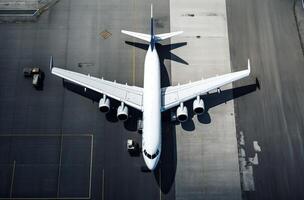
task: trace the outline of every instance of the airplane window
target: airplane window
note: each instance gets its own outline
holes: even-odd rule
[[[148,157],[149,154],[148,154],[146,150],[144,150],[144,154]]]
[[[148,154],[146,150],[144,150],[144,154],[149,158],[151,159],[153,157],[149,154]]]
[[[148,154],[146,150],[144,150],[144,154],[150,159],[154,159],[159,153],[159,150],[157,150],[155,154],[151,155],[149,153]]]
[[[152,159],[153,159],[159,154],[159,150],[157,149],[156,153],[152,155]]]

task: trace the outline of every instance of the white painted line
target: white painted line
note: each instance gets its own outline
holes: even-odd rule
[[[94,135],[90,134],[0,134],[0,137],[59,137],[63,136],[72,137],[91,137]]]
[[[94,142],[93,133],[91,136],[91,149],[90,164],[90,173],[89,177],[90,175],[89,188],[89,198],[91,198],[91,194],[92,180],[92,169],[93,155],[93,143],[94,145],[93,140]]]
[[[38,13],[40,9],[37,9],[32,15],[33,17]]]
[[[0,137],[91,137],[91,141],[90,150],[91,148],[90,157],[90,162],[89,189],[89,193],[87,197],[49,197],[39,198],[33,197],[35,198],[25,197],[19,197],[15,198],[12,197],[13,187],[13,181],[15,174],[15,168],[16,162],[15,160],[13,166],[12,179],[10,191],[10,197],[6,198],[0,198],[0,200],[13,200],[11,199],[18,200],[90,200],[91,198],[92,178],[92,173],[93,153],[93,140],[94,142],[93,134],[2,134]],[[57,194],[58,196],[58,192],[57,190]],[[2,165],[1,163],[0,166]]]
[[[62,157],[63,141],[63,136],[62,134],[60,141],[60,148],[59,163],[58,170],[58,174],[57,181],[58,179],[57,186],[57,197],[59,197],[60,193],[60,185],[61,171]]]
[[[105,179],[104,174],[104,170],[103,168],[102,175],[102,200],[104,200],[104,182],[105,184],[104,177]]]
[[[11,181],[10,194],[10,198],[12,198],[13,188],[15,174],[15,170],[16,162],[15,159],[13,163],[12,176]]]

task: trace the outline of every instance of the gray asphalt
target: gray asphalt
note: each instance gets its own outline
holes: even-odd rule
[[[259,165],[254,168],[255,191],[249,192],[244,192],[244,199],[304,199],[304,180],[301,175],[304,168],[304,151],[303,147],[304,119],[304,108],[303,104],[304,94],[304,61],[297,32],[293,10],[293,0],[283,0],[279,1],[273,0],[261,1],[239,0],[228,0],[227,4],[231,59],[234,70],[238,70],[236,66],[245,65],[248,56],[252,62],[252,78],[234,83],[235,87],[252,83],[257,76],[261,89],[235,100],[237,130],[244,132],[248,152],[252,153],[252,142],[257,139],[263,151],[259,154]]]
[[[130,157],[126,149],[126,139],[131,138],[141,143],[141,135],[136,132],[136,119],[140,116],[136,111],[131,110],[131,119],[125,123],[118,122],[114,107],[119,103],[113,102],[112,113],[104,115],[98,111],[98,102],[100,95],[91,91],[83,92],[83,88],[67,83],[63,83],[61,79],[50,74],[48,64],[50,56],[54,56],[54,62],[56,66],[83,73],[89,73],[93,76],[102,77],[109,80],[142,86],[143,66],[145,51],[126,44],[126,40],[133,42],[135,40],[119,33],[122,28],[129,30],[148,33],[150,25],[150,1],[76,0],[62,0],[50,10],[44,13],[36,23],[0,24],[0,65],[2,72],[0,76],[0,135],[1,139],[0,152],[0,175],[1,179],[0,188],[0,198],[11,197],[31,198],[70,197],[89,197],[91,158],[90,160],[91,146],[93,149],[91,199],[174,199],[174,180],[176,160],[174,129],[164,121],[163,146],[162,168],[153,173],[140,172],[140,168],[145,165],[141,156]],[[156,33],[169,32],[169,1],[160,1],[155,3]],[[30,80],[24,78],[22,73],[23,67],[39,66],[45,73],[44,85],[42,90],[38,91],[33,88]],[[165,62],[168,73],[162,76],[163,85],[169,85],[170,62]],[[105,30],[109,31],[112,35],[108,39],[104,39],[98,34]],[[57,136],[38,137],[37,134],[42,135],[48,134]],[[69,133],[73,136],[60,136]],[[27,135],[26,139],[21,135]]]

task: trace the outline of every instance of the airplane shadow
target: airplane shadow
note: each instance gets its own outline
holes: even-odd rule
[[[153,174],[163,194],[174,193],[174,189],[172,189],[175,179],[177,163],[176,134],[176,126],[170,120],[171,110],[162,113],[162,146],[160,162],[157,167],[153,172]],[[211,119],[208,110],[211,108],[231,100],[237,98],[255,91],[260,86],[257,79],[255,84],[240,87],[231,89],[225,90],[220,93],[214,93],[201,96],[205,103],[206,112],[204,114],[197,116],[200,123],[207,124],[211,123]],[[171,53],[170,50],[178,48],[188,44],[184,42],[180,43],[165,45],[157,44],[156,47],[159,54],[161,69],[161,87],[166,87],[171,85],[169,73],[164,63],[164,59],[168,59],[188,65],[188,63],[179,57]],[[102,95],[92,90],[88,89],[84,90],[82,86],[66,81],[62,81],[65,88],[91,100],[98,103]],[[137,131],[137,120],[143,116],[141,112],[129,107],[129,114],[130,116],[128,120],[124,122],[125,128],[131,131]],[[192,110],[192,100],[184,103],[188,107],[189,115],[189,120],[185,123],[181,124],[183,129],[187,131],[193,131],[195,127],[193,120],[194,114]],[[118,121],[116,116],[117,112],[116,110],[120,103],[118,101],[111,99],[111,110],[106,115],[107,120],[114,123]],[[138,48],[147,50],[149,45],[140,43],[126,41],[125,43]]]
[[[176,136],[176,126],[170,120],[170,109],[162,114],[162,146],[160,162],[157,167],[153,172],[155,178],[163,194],[166,194],[170,192],[174,183],[175,178],[177,161]],[[253,92],[260,88],[257,78],[255,84],[253,84],[226,90],[225,90],[220,93],[213,93],[200,96],[203,100],[204,98],[206,113],[197,116],[199,122],[205,124],[211,123],[211,119],[208,110],[211,108],[248,94]],[[65,88],[91,100],[98,103],[102,95],[92,90],[88,89],[84,90],[82,86],[66,81],[63,81]],[[124,122],[126,130],[136,131],[137,127],[137,119],[143,114],[139,111],[129,108],[130,118]],[[196,128],[192,119],[195,115],[192,110],[192,100],[184,103],[188,107],[189,119],[187,122],[181,123],[182,128],[187,131],[192,131]],[[116,109],[121,103],[115,100],[111,100],[111,110],[106,115],[107,120],[114,123],[118,121],[116,115]],[[170,80],[166,68],[165,69],[164,76],[168,76],[163,80]],[[168,86],[168,82],[162,83]]]
[[[102,97],[102,94],[99,93],[93,90],[87,88],[85,91],[84,87],[66,80],[63,80],[63,85],[67,90],[71,91],[91,100],[92,100],[92,103],[96,104],[96,109],[98,109],[98,105],[99,101]],[[127,130],[132,131],[137,131],[137,121],[140,117],[141,119],[142,114],[141,112],[131,107],[128,107],[129,113],[129,115],[128,120],[124,121],[124,126]],[[120,105],[120,102],[114,99],[111,99],[110,106],[110,110],[109,112],[105,114],[106,118],[109,122],[115,123],[119,121],[117,118],[117,109]]]
[[[181,58],[169,51],[188,45],[187,44],[187,42],[182,42],[180,43],[179,43],[163,45],[159,43],[156,43],[156,48],[159,56],[161,72],[161,87],[166,87],[171,85],[171,80],[170,82],[169,74],[168,70],[165,65],[165,60],[172,60],[176,62],[183,63],[181,64],[189,65],[188,62],[187,62]],[[148,50],[149,46],[149,44],[139,43],[137,42],[125,41],[125,43],[131,46],[144,50]]]
[[[174,183],[175,178],[177,161],[176,150],[176,129],[175,125],[170,122],[170,111],[162,113],[162,134],[161,157],[159,163],[157,167],[153,172],[155,178],[163,194],[168,194],[170,191],[173,192],[172,187]],[[158,52],[160,62],[161,74],[161,87],[166,87],[171,85],[170,76],[171,73],[165,65],[165,60],[171,60],[187,65],[189,64],[184,60],[171,52],[170,51],[177,48],[187,45],[186,41],[181,43],[179,43],[164,45],[156,43],[156,48]],[[135,42],[125,41],[126,44],[139,48],[139,49],[148,50],[149,45],[141,43]]]
[[[180,43],[168,44],[164,45],[159,43],[156,43],[156,48],[160,59],[160,63],[163,64],[165,59],[172,60],[176,62],[182,63],[183,64],[188,65],[190,64],[178,56],[172,53],[171,50],[173,50],[187,45],[187,42],[182,42]],[[131,46],[133,46],[143,50],[148,50],[149,46],[149,44],[134,42],[129,41],[125,41],[125,43]]]
[[[196,116],[199,122],[203,124],[207,124],[211,123],[211,119],[210,115],[208,111],[212,108],[221,104],[226,103],[231,100],[235,99],[253,92],[260,88],[260,85],[258,79],[255,80],[257,81],[253,84],[243,86],[235,88],[224,90],[219,93],[216,92],[200,96],[204,100],[205,106],[205,111],[204,113],[200,115],[196,115],[193,111],[192,106],[192,101],[185,102],[186,107],[187,105],[188,111],[188,119],[185,123],[181,123],[182,128],[187,131],[191,132],[191,131],[195,130],[195,125],[192,119]]]

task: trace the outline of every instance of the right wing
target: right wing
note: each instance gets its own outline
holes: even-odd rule
[[[183,33],[183,31],[178,31],[176,32],[167,33],[159,34],[155,35],[155,37],[156,37],[158,41],[167,39],[178,35]]]
[[[53,67],[53,60],[51,57],[50,65],[51,73],[69,81],[73,82],[90,89],[122,102],[138,110],[143,111],[143,103],[142,99],[143,93],[143,89],[139,87],[126,85],[101,79],[87,75],[55,67]]]
[[[247,76],[249,76],[250,72],[250,62],[248,59],[248,69],[223,75],[197,81],[186,84],[162,88],[162,111],[164,111],[176,106],[177,106],[181,103],[189,100],[201,95],[205,94],[210,91],[221,87],[234,81],[238,80]]]

